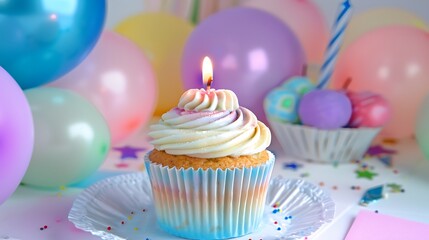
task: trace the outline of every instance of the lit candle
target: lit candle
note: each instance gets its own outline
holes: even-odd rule
[[[206,85],[206,89],[203,88],[199,89],[190,89],[185,92],[181,97],[179,101],[178,107],[185,110],[190,111],[233,111],[238,109],[239,107],[237,96],[231,90],[223,89],[216,90],[210,87],[213,81],[213,68],[211,60],[207,56],[203,59],[202,68],[202,80],[204,85]]]
[[[211,87],[211,84],[213,80],[213,68],[212,63],[209,57],[206,56],[203,60],[202,69],[202,77],[204,85],[206,85],[206,91],[209,91]]]

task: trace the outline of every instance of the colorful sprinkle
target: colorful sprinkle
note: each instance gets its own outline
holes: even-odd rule
[[[375,213],[379,213],[379,211],[377,210],[375,210]]]
[[[301,178],[308,177],[311,175],[307,172],[305,173],[300,174],[300,176]]]
[[[279,231],[282,229],[279,227],[276,229]]]
[[[322,187],[325,185],[324,182],[319,182],[319,186],[323,186]]]
[[[295,171],[302,167],[302,164],[300,164],[293,162],[289,162],[291,163],[286,163],[283,165],[285,169],[290,169],[294,171]]]
[[[109,226],[107,228],[108,231],[111,231],[112,228]]]
[[[332,188],[333,190],[337,190],[339,188],[337,186],[333,186]]]
[[[132,214],[134,214],[133,210],[131,213]]]
[[[134,218],[132,216],[128,216],[128,220],[132,220]]]
[[[42,227],[40,227],[40,230],[43,231],[45,229]]]
[[[136,227],[135,226],[134,231],[138,231],[140,229]]]
[[[146,209],[141,210],[144,212],[146,212]]]
[[[49,227],[46,225],[45,224],[43,228],[46,229]]]
[[[121,221],[122,226],[124,224],[126,223],[123,221]]]
[[[275,220],[274,224],[278,224],[277,220],[276,222]]]
[[[396,170],[393,170],[394,175],[395,174],[398,174],[399,172],[399,171],[395,169]]]
[[[380,145],[376,145],[371,147],[370,147],[367,152],[367,155],[371,156],[375,156],[388,155],[396,154],[397,152],[396,150],[384,148],[384,147]]]

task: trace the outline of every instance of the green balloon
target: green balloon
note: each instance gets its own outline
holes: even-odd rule
[[[54,88],[37,88],[24,91],[33,114],[35,134],[34,149],[30,165],[22,181],[24,183],[30,185],[50,188],[69,185],[80,181],[86,178],[99,168],[107,156],[110,146],[110,136],[109,129],[105,120],[96,108],[90,103],[82,97],[70,91]]]
[[[428,96],[423,103],[418,113],[417,122],[415,130],[415,133],[417,141],[426,159],[429,159],[429,96]]]

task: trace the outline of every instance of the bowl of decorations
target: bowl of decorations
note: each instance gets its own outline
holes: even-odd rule
[[[343,88],[338,90],[326,89],[316,86],[307,77],[294,77],[287,80],[280,86],[270,91],[264,101],[264,108],[271,127],[286,155],[300,159],[326,163],[339,163],[362,159],[373,140],[390,118],[391,110],[387,101],[380,95],[369,92],[356,92],[348,91],[347,88],[352,79],[347,80]]]

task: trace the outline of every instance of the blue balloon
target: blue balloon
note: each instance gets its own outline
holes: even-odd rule
[[[89,53],[95,45],[103,28],[106,11],[106,0],[1,0],[0,5],[0,65],[9,72],[23,89],[35,87],[52,81],[67,73],[80,63]]]

